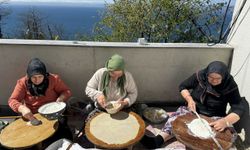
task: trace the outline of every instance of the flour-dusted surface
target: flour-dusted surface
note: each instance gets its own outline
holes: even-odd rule
[[[188,125],[187,123],[188,128],[194,136],[196,136],[202,138],[206,138],[204,139],[210,138],[210,133],[213,133],[214,134],[210,126],[209,127],[209,123],[204,119],[203,118],[201,122],[201,120],[197,118],[197,119],[192,120]],[[205,125],[206,123],[206,127]]]
[[[140,126],[138,122],[134,116],[129,114],[129,116],[127,118],[121,119],[112,118],[112,115],[106,113],[102,113],[104,114],[99,115],[92,120],[90,124],[90,132],[98,139],[108,144],[121,144],[126,143],[135,138],[136,138],[137,135],[139,131]]]

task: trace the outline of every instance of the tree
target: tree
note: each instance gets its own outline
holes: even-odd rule
[[[4,1],[0,1],[0,38],[3,38],[2,29],[2,28],[4,24],[3,19],[11,13],[10,9],[3,7],[4,3],[5,4],[10,0],[2,0]]]
[[[220,14],[225,3],[211,3],[211,0],[114,0],[113,4],[106,4],[106,9],[100,22],[95,26],[95,40],[106,41],[135,41],[139,38],[144,37],[150,42],[207,42],[217,39],[213,37],[214,33],[214,29],[219,29],[220,21],[219,14]]]
[[[21,14],[20,17],[21,25],[18,32],[18,38],[29,39],[49,39],[54,40],[63,39],[64,37],[64,31],[63,26],[59,25],[55,25],[48,23],[47,18],[49,18],[45,16],[35,8],[32,8],[26,12]]]

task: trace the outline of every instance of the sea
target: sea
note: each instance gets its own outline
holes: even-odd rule
[[[6,17],[3,17],[1,21],[2,33],[4,38],[17,38],[16,33],[19,33],[22,28],[20,28],[22,22],[20,18],[23,14],[29,10],[33,9],[37,10],[42,17],[48,24],[52,25],[56,25],[61,27],[63,31],[65,40],[75,40],[80,37],[77,35],[82,35],[89,36],[93,35],[93,31],[95,24],[101,20],[103,13],[105,9],[105,4],[77,3],[21,3],[15,2],[17,3],[11,2],[13,3],[8,3],[4,4],[0,7],[0,11],[2,8],[9,10],[10,14]],[[227,15],[224,30],[229,25],[232,18],[233,8],[232,5],[229,12]],[[213,34],[219,34],[217,32]],[[220,29],[216,29],[215,31]]]
[[[70,40],[74,40],[77,35],[81,34],[90,35],[93,33],[93,29],[96,23],[100,21],[103,12],[105,7],[104,4],[84,4],[86,3],[62,4],[40,3],[41,4],[31,3],[10,3],[4,5],[6,9],[8,9],[10,13],[7,17],[3,18],[2,22],[2,31],[3,37],[11,38],[15,38],[16,34],[20,29],[20,25],[22,24],[21,20],[21,16],[26,12],[33,9],[39,12],[40,16],[42,17],[45,22],[51,25],[56,25],[62,27],[63,31],[66,36],[66,39]]]

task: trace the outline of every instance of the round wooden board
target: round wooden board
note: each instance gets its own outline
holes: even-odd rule
[[[97,114],[88,121],[85,127],[85,132],[88,139],[93,143],[98,146],[102,148],[113,149],[119,149],[126,148],[134,144],[140,140],[144,134],[145,130],[145,124],[141,117],[135,113],[133,112],[129,112],[129,113],[121,111],[117,113],[112,115],[111,115],[107,113],[103,112]],[[90,127],[91,121],[96,120],[94,119],[100,115],[109,115],[111,120],[109,120],[108,124],[112,125],[112,119],[115,121],[124,120],[122,121],[126,120],[127,117],[134,117],[139,125],[139,129],[137,132],[136,137],[132,139],[125,143],[117,144],[109,144],[105,142],[104,142],[96,137],[91,133],[91,125]],[[111,130],[117,127],[112,128],[113,127],[109,128],[102,129],[106,131],[103,133],[107,133],[112,132],[108,130]],[[109,138],[113,138],[115,139],[120,137],[112,137],[116,135],[114,135],[110,134],[106,136],[112,136]],[[119,132],[121,132],[126,133],[130,131],[127,131],[123,130]],[[105,122],[100,122],[100,124],[105,124]],[[128,125],[130,124],[125,124]]]
[[[216,144],[212,139],[213,138],[203,139],[199,138],[192,135],[191,134],[188,130],[187,124],[191,122],[192,120],[197,118],[194,114],[190,113],[187,114],[182,116],[177,117],[177,119],[176,120],[172,122],[172,126],[173,132],[178,141],[182,142],[184,144],[188,147],[195,150],[219,150],[218,146]],[[229,129],[224,130],[226,131],[221,132],[217,132],[213,129],[214,132],[216,132],[216,136],[215,137],[218,141],[224,150],[225,150],[229,149],[232,145],[233,137],[233,135]],[[201,117],[209,122],[215,121],[210,118],[202,115],[201,115]]]
[[[41,142],[54,134],[58,127],[58,123],[57,120],[48,120],[40,115],[41,114],[34,114],[37,119],[42,121],[42,124],[37,126],[27,125],[28,122],[25,121],[21,118],[13,122],[7,126],[1,131],[0,138],[0,142],[4,147],[11,148],[24,148],[32,146]]]

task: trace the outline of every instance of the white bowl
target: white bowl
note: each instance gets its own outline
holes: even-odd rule
[[[46,104],[45,104],[41,106],[38,110],[39,113],[43,116],[50,120],[57,119],[59,118],[57,117],[60,117],[65,110],[66,106],[66,103],[62,102],[51,102]]]
[[[121,104],[115,101],[110,101],[112,102],[107,103],[106,108],[105,106],[106,111],[110,114],[114,114],[118,112],[120,110]]]

